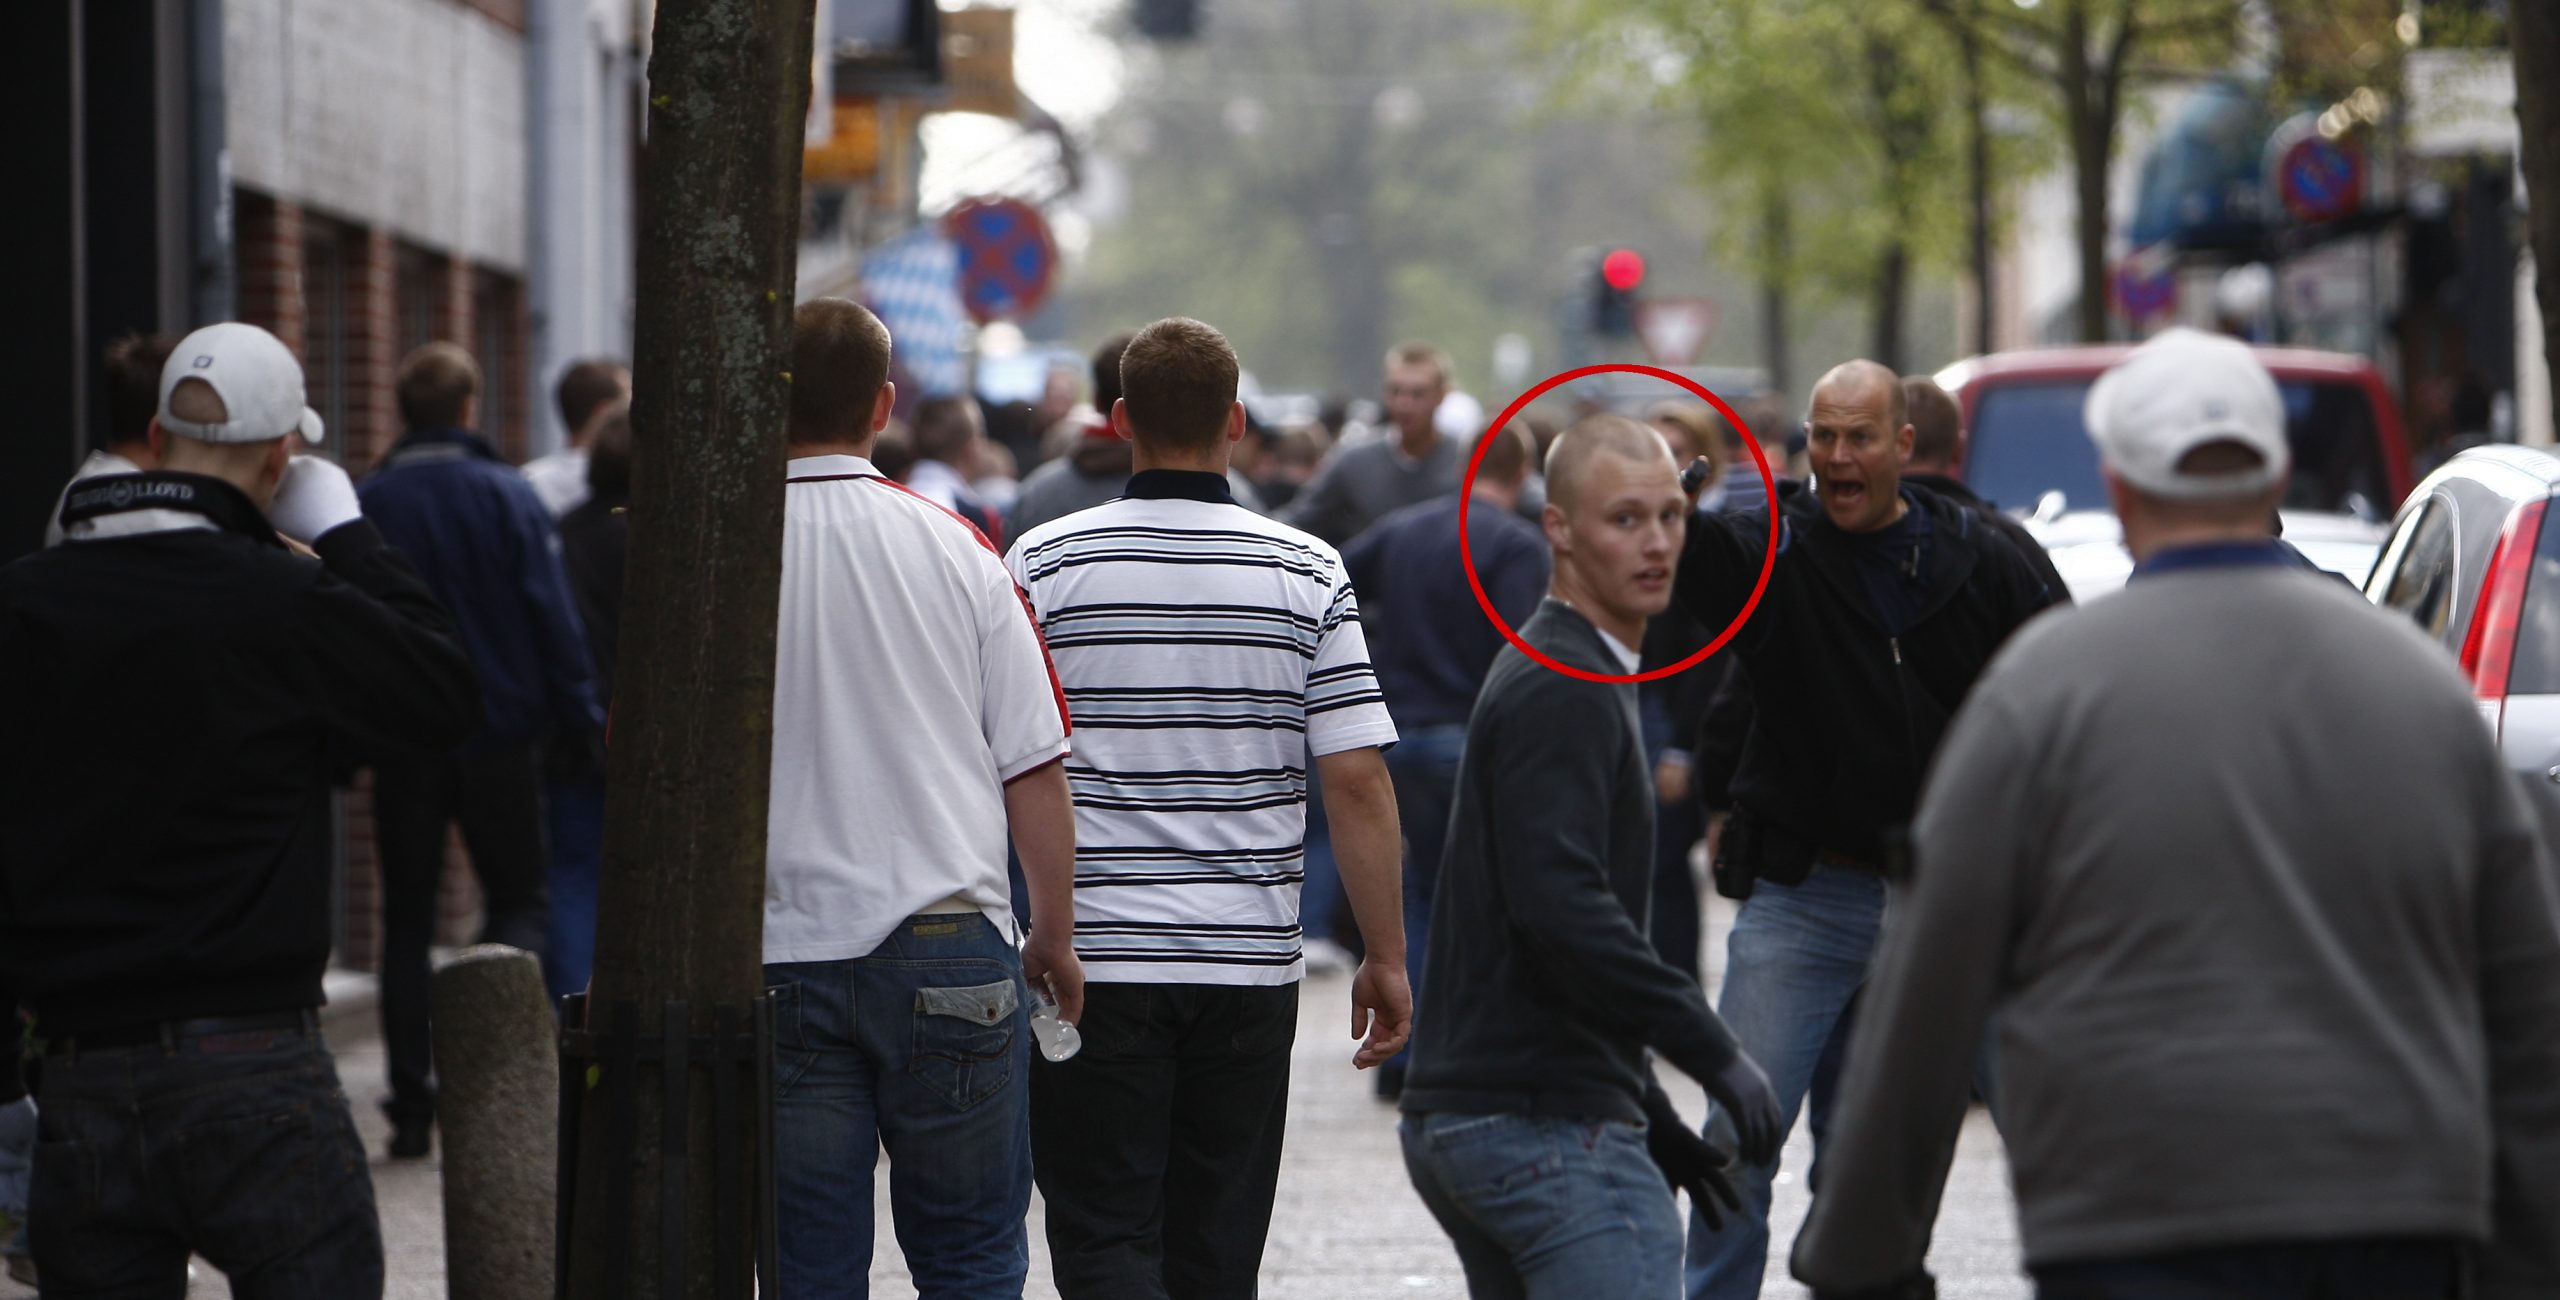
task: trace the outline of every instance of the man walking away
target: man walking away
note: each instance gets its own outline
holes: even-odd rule
[[[479,716],[469,664],[429,591],[365,518],[345,472],[289,445],[321,436],[294,356],[266,331],[232,322],[189,334],[168,360],[152,435],[159,471],[88,480],[65,503],[74,539],[0,570],[0,815],[0,983],[32,1010],[45,1051],[31,1214],[34,1257],[48,1295],[180,1297],[192,1252],[229,1274],[233,1294],[301,1300],[379,1297],[385,1272],[371,1176],[316,1017],[331,941],[330,784],[342,764],[394,745],[434,750],[460,743]],[[278,534],[314,548],[317,561],[288,553]]]
[[[108,426],[104,443],[90,452],[72,476],[72,484],[105,474],[137,472],[157,466],[148,435],[160,398],[160,376],[166,360],[178,340],[173,335],[127,335],[109,344],[102,359]],[[46,523],[46,546],[58,544],[67,535],[59,519],[61,500]],[[85,522],[79,526],[84,534],[93,526]],[[66,499],[71,488],[67,484],[62,495]]]
[[[1633,686],[1572,678],[1508,647],[1498,656],[1470,719],[1428,965],[1432,1001],[1421,1021],[1399,1129],[1411,1181],[1455,1243],[1474,1297],[1670,1299],[1680,1287],[1681,1221],[1672,1192],[1685,1187],[1709,1222],[1738,1199],[1720,1169],[1726,1161],[1680,1119],[1645,1061],[1648,1046],[1702,1082],[1738,1122],[1742,1155],[1766,1163],[1785,1134],[1769,1083],[1707,1005],[1697,983],[1658,958],[1644,931],[1653,859],[1654,785],[1642,748]],[[1554,661],[1592,674],[1635,674],[1644,620],[1668,607],[1689,505],[1669,450],[1652,429],[1608,414],[1577,423],[1549,455],[1544,526],[1556,563],[1552,591],[1521,635]]]
[[[630,402],[630,376],[621,362],[607,358],[588,358],[572,364],[564,371],[554,390],[567,440],[563,448],[523,465],[522,472],[554,519],[564,517],[589,496],[587,468],[595,439],[603,421]]]
[[[1823,1295],[1925,1294],[1922,1255],[1965,1101],[1972,1046],[1996,1015],[2001,1100],[2028,1267],[2052,1300],[2405,1300],[2560,1293],[2560,903],[2529,819],[2463,680],[2423,636],[2284,556],[2266,532],[2290,468],[2280,392],[2255,356],[2239,342],[2176,329],[2155,337],[2091,387],[2085,418],[2137,567],[2121,595],[2030,627],[1982,680],[1956,722],[1916,824],[1914,867],[1853,1039],[1837,1140],[1793,1267]]]
[[[1379,681],[1400,739],[1386,755],[1405,841],[1403,911],[1408,960],[1426,951],[1430,915],[1469,712],[1504,639],[1476,605],[1460,546],[1460,499],[1455,495],[1395,511],[1363,534],[1342,555],[1359,599]],[[1534,614],[1547,588],[1551,565],[1543,536],[1515,511],[1530,468],[1531,443],[1525,426],[1516,423],[1488,434],[1466,511],[1466,536],[1483,589],[1509,627],[1518,629]],[[1376,1092],[1389,1101],[1400,1095],[1409,1051],[1378,1069]]]
[[[917,493],[977,526],[995,546],[1004,541],[999,513],[980,497],[971,484],[985,439],[983,414],[974,399],[962,396],[928,398],[915,409],[912,438],[917,457],[905,481]]]
[[[879,475],[865,455],[893,406],[889,334],[869,311],[844,299],[817,299],[795,312],[763,956],[776,1022],[775,1124],[782,1293],[800,1300],[864,1297],[875,1235],[871,1169],[885,1146],[896,1232],[923,1300],[1016,1300],[1029,1267],[1025,1222],[1033,1182],[1027,1096],[1032,988],[1047,989],[1070,1024],[1079,1018],[1083,984],[1073,947],[1074,816],[1060,759],[1068,749],[1064,708],[1021,594],[986,541],[944,510]],[[1033,925],[1019,954],[1006,874],[1007,828],[1025,870]]]
[[[1069,773],[1075,796],[1077,946],[1091,979],[1080,1056],[1034,1065],[1033,1137],[1057,1289],[1068,1300],[1252,1297],[1276,1191],[1303,963],[1298,908],[1309,755],[1322,771],[1344,877],[1368,952],[1351,985],[1356,1066],[1374,1067],[1403,1045],[1411,1019],[1398,902],[1398,835],[1392,786],[1380,750],[1397,738],[1369,664],[1354,593],[1332,546],[1232,503],[1224,475],[1228,446],[1245,434],[1236,355],[1215,329],[1178,317],[1143,328],[1126,349],[1114,424],[1134,442],[1136,470],[1122,499],[1054,522],[1021,538],[1008,559],[1044,626],[1080,735]]]
[[[450,343],[433,343],[409,355],[397,373],[396,395],[406,434],[359,488],[367,513],[414,564],[452,615],[482,684],[482,723],[458,752],[399,750],[376,758],[373,803],[384,890],[381,1010],[390,1076],[391,1153],[400,1159],[425,1156],[435,1114],[428,1001],[429,955],[449,825],[457,825],[486,899],[481,939],[541,953],[548,924],[542,775],[544,746],[575,752],[594,748],[602,725],[580,624],[563,573],[552,519],[533,490],[473,428],[481,377],[470,355]]]

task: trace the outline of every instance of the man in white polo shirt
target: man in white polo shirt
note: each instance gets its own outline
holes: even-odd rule
[[[1134,444],[1134,473],[1121,499],[1031,529],[1007,558],[1047,633],[1080,733],[1068,770],[1077,812],[1077,949],[1092,980],[1077,1058],[1034,1064],[1033,1136],[1056,1284],[1064,1300],[1252,1296],[1276,1188],[1303,958],[1300,922],[1309,755],[1320,770],[1336,854],[1368,952],[1352,986],[1355,1064],[1365,1069],[1389,1058],[1408,1037],[1411,1009],[1400,915],[1400,845],[1393,793],[1381,751],[1396,739],[1362,639],[1355,596],[1333,546],[1233,503],[1224,478],[1229,446],[1246,431],[1235,354],[1215,329],[1177,317],[1142,329],[1124,351],[1113,426]]]
[[[935,1300],[1017,1300],[1028,1268],[1024,1223],[1032,1184],[1027,1106],[1030,985],[1046,985],[1071,1023],[1082,1008],[1082,977],[1072,945],[1073,816],[1061,760],[1068,750],[1064,705],[1020,592],[983,538],[953,515],[881,476],[866,455],[892,409],[888,333],[870,312],[845,299],[804,303],[795,314],[763,956],[776,1022],[775,1108],[781,1289],[794,1297],[863,1297],[874,1241],[872,1169],[878,1148],[889,1151],[891,1211],[919,1294]],[[1006,868],[1007,826],[1027,876],[1032,932],[1017,958]]]

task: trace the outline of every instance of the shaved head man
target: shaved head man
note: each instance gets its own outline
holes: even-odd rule
[[[1922,778],[1945,727],[1987,662],[2019,624],[2060,596],[1997,529],[1963,505],[1903,481],[1915,434],[1898,375],[1873,361],[1851,360],[1828,370],[1812,390],[1804,423],[1813,484],[1783,483],[1769,508],[1692,516],[1678,571],[1679,596],[1689,615],[1711,630],[1730,626],[1752,598],[1772,544],[1778,554],[1750,621],[1729,645],[1745,669],[1756,719],[1729,789],[1733,809],[1714,869],[1718,891],[1743,901],[1731,934],[1719,1008],[1747,1051],[1767,1068],[1790,1126],[1825,1050],[1839,1035],[1864,978],[1883,918],[1888,844],[1912,815]],[[1774,1169],[1741,1170],[1744,1211],[1721,1229],[1701,1219],[1690,1232],[1687,1289],[1690,1300],[1746,1300],[1759,1294],[1768,1243],[1767,1213]]]
[[[1901,519],[1907,507],[1899,492],[1901,468],[1910,455],[1914,436],[1898,374],[1873,361],[1853,360],[1834,367],[1815,384],[1804,425],[1810,466],[1825,513],[1836,526],[1848,533],[1872,533]]]
[[[1456,1247],[1473,1296],[1668,1297],[1679,1289],[1682,1227],[1673,1189],[1686,1189],[1712,1224],[1739,1201],[1717,1152],[1677,1114],[1645,1059],[1648,1048],[1700,1082],[1737,1125],[1742,1156],[1766,1162],[1783,1136],[1775,1092],[1689,976],[1658,957],[1645,931],[1651,888],[1655,799],[1631,682],[1590,679],[1635,674],[1644,621],[1667,607],[1690,511],[1668,446],[1647,424],[1605,413],[1578,421],[1549,450],[1542,525],[1555,559],[1550,594],[1518,636],[1565,673],[1513,646],[1496,657],[1467,726],[1436,907],[1424,968],[1431,1014],[1419,1018],[1400,1127],[1409,1177]],[[1535,1167],[1543,1189],[1526,1197],[1489,1173]]]

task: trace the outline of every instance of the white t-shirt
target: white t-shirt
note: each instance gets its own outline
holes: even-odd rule
[[[884,478],[860,456],[817,456],[789,461],[776,669],[764,950],[765,962],[839,961],[869,955],[906,917],[955,900],[1011,926],[1003,784],[1068,752],[1065,707],[1024,601],[1000,559],[957,517]]]
[[[557,521],[590,497],[588,483],[589,453],[584,449],[568,447],[527,463],[520,470],[553,518]]]
[[[1217,476],[1149,471],[1133,477],[1126,497],[1031,529],[1006,558],[1041,621],[1079,731],[1067,770],[1077,810],[1076,947],[1090,980],[1276,986],[1304,973],[1299,917],[1309,756],[1391,744],[1397,739],[1368,659],[1354,594],[1333,546],[1227,501]]]

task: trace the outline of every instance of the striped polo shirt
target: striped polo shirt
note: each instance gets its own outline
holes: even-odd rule
[[[1235,505],[1219,475],[1151,469],[1132,476],[1123,498],[1036,527],[1018,540],[1006,561],[1039,620],[1078,731],[1066,768],[1077,812],[1076,947],[1089,979],[1112,982],[1279,985],[1304,974],[1298,904],[1303,872],[1308,762],[1311,756],[1394,743],[1396,736],[1368,658],[1353,591],[1332,545]]]

